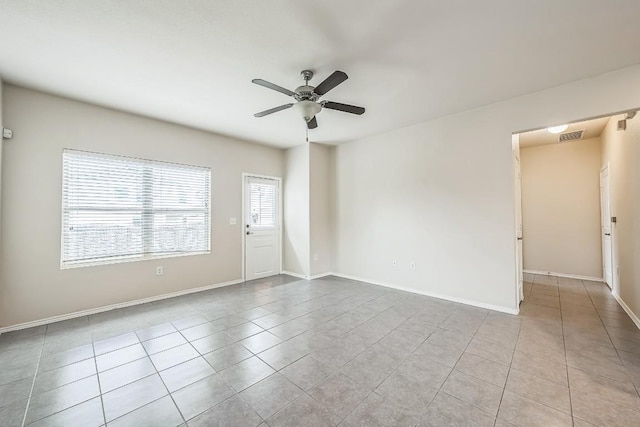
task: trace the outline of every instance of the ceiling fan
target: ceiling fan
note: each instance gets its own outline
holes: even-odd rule
[[[258,85],[277,91],[294,98],[297,102],[282,105],[254,114],[255,117],[263,117],[267,115],[293,107],[299,112],[307,124],[308,129],[314,129],[318,126],[317,121],[315,116],[324,108],[360,115],[365,112],[365,108],[361,107],[324,100],[318,101],[321,97],[340,84],[348,78],[347,74],[341,71],[335,71],[327,78],[316,87],[308,85],[314,74],[311,70],[305,70],[301,72],[301,77],[305,80],[305,84],[291,91],[282,87],[261,79],[255,79],[251,81]]]

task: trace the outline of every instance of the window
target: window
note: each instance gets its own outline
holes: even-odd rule
[[[276,217],[277,207],[276,205],[277,197],[276,193],[277,189],[277,182],[271,179],[266,179],[254,177],[249,177],[249,190],[250,212],[248,212],[249,217],[247,223],[254,228],[272,228],[276,226]]]
[[[209,168],[70,150],[63,150],[63,215],[61,264],[63,268],[90,264],[129,261],[160,257],[210,252],[210,187],[211,173]]]

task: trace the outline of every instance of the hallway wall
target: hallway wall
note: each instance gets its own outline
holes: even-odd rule
[[[602,278],[602,262],[601,249],[599,175],[601,160],[601,141],[599,137],[558,144],[543,145],[521,149],[522,201],[523,225],[524,270]]]
[[[613,239],[613,274],[614,278],[613,291],[636,315],[636,322],[640,313],[640,115],[627,121],[627,131],[617,131],[617,121],[623,119],[626,115],[619,115],[611,118],[602,135],[602,166],[609,164],[611,204],[611,216],[618,218],[612,229]]]

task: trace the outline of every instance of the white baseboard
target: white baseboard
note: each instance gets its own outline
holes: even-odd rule
[[[544,271],[530,270],[523,270],[524,273],[532,274],[537,275],[552,276],[582,280],[600,282],[604,283],[604,278],[598,277],[586,276],[570,274],[561,273]]]
[[[312,280],[321,278],[332,275],[333,273],[328,272],[309,276],[301,274],[288,271],[283,271],[282,274],[288,275],[305,280]]]
[[[292,276],[300,279],[307,280],[308,280],[308,276],[301,274],[288,271],[282,271],[282,274]]]
[[[331,275],[343,278],[386,287],[399,290],[454,302],[505,313],[515,315],[519,314],[519,308],[514,309],[506,307],[493,305],[471,300],[460,298],[424,291],[413,289],[384,282],[376,281],[355,276],[333,272]]]
[[[7,332],[24,329],[61,321],[95,314],[108,311],[170,298],[204,291],[217,288],[243,283],[242,279],[228,281],[200,287],[149,297],[100,307],[51,317],[0,328],[0,334]]]
[[[622,299],[620,295],[616,292],[612,290],[612,294],[617,301],[624,310],[629,316],[637,327],[640,329],[640,320],[638,317],[628,306]]]
[[[0,334],[12,331],[24,329],[75,318],[151,302],[227,286],[243,283],[242,279],[229,281],[155,296],[75,312],[51,317],[0,328]],[[305,280],[311,280],[329,276],[334,276],[381,286],[450,301],[516,315],[519,313],[519,309],[512,309],[459,298],[422,291],[358,277],[339,273],[329,272],[307,277],[303,275],[287,271],[283,271],[282,273]],[[621,305],[629,314],[637,325],[640,325],[640,321],[621,300],[619,300]]]

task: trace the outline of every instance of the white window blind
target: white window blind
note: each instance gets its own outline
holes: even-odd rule
[[[250,209],[248,222],[251,226],[260,228],[275,227],[277,222],[277,182],[273,180],[257,178],[249,178],[250,204]]]
[[[210,248],[210,187],[211,173],[209,168],[70,150],[63,150],[63,221],[61,266],[66,267],[86,264],[123,261],[184,254],[208,252]]]

